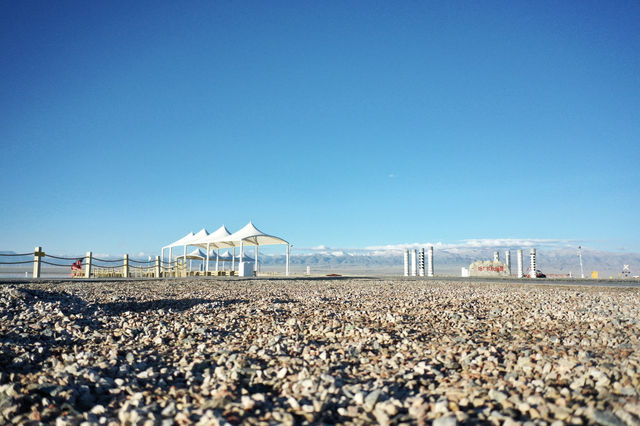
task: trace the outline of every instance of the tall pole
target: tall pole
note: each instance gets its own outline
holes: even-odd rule
[[[578,253],[580,262],[581,278],[583,279],[585,278],[583,268],[582,251],[581,246],[579,246],[578,249],[579,249]]]
[[[404,277],[409,276],[409,250],[407,249],[405,249],[404,256]]]
[[[206,256],[206,262],[205,273],[206,271],[208,276],[208,273],[209,269],[210,253],[210,243],[207,243],[207,246],[206,251],[207,249]]]
[[[235,271],[235,260],[236,248],[234,245],[233,249],[232,266],[231,270],[234,271]]]
[[[243,241],[241,241],[240,251],[239,258],[238,268],[243,277],[246,273],[244,267],[245,266],[243,261],[244,257],[244,250]]]
[[[524,250],[521,249],[517,250],[517,277],[519,278],[523,278],[524,274],[523,273],[523,251]]]
[[[434,251],[433,246],[430,246],[427,255],[428,253],[428,260],[427,264],[428,268],[427,273],[428,277],[433,277],[434,275]]]
[[[216,259],[216,274],[219,270],[219,260],[220,250],[221,249],[217,248]]]
[[[419,254],[418,257],[418,275],[424,277],[425,275],[425,252],[424,248],[420,248]]]
[[[536,255],[536,250],[537,249],[534,248],[530,249],[530,278],[537,278],[537,274]]]
[[[285,275],[289,277],[290,271],[289,272],[290,267],[290,246],[288,243],[286,246],[286,264]]]
[[[255,250],[254,269],[255,275],[256,277],[258,273],[258,264],[259,266],[258,259],[259,252],[258,247],[258,246],[256,243]]]
[[[172,248],[174,247],[170,247],[169,250],[169,264],[168,264],[170,276],[171,274],[171,272],[174,265],[172,265],[173,261],[171,260],[173,259],[172,254]]]
[[[505,255],[505,265],[509,271],[509,275],[511,272],[511,259],[510,250],[506,250]]]
[[[417,274],[417,250],[415,249],[414,248],[411,252],[411,276],[416,276]]]

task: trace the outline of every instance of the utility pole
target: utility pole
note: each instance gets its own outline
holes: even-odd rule
[[[578,252],[580,262],[581,278],[583,279],[585,278],[583,269],[582,252],[581,246],[579,246],[578,249],[579,249]]]

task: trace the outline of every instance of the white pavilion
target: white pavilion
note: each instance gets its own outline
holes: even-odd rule
[[[230,260],[225,256],[221,256],[220,249],[232,250],[231,255],[231,270],[235,271],[235,264],[253,260],[254,264],[253,272],[258,273],[259,246],[281,244],[286,246],[286,254],[285,275],[289,277],[290,255],[291,245],[285,240],[279,237],[267,234],[261,231],[250,222],[242,228],[234,233],[230,233],[224,225],[210,233],[204,228],[195,234],[191,232],[178,240],[161,248],[161,258],[164,262],[164,251],[168,248],[169,256],[169,264],[173,264],[174,260],[185,262],[187,258],[197,259],[203,258],[205,262],[205,274],[210,276],[209,264],[211,260],[215,259],[215,273],[220,273],[220,262]],[[245,256],[245,249],[254,245],[255,254],[252,260]],[[182,247],[183,254],[174,258],[172,249]],[[187,247],[197,247],[193,252],[187,253]],[[199,248],[205,249],[204,254]],[[240,250],[236,256],[236,249]]]

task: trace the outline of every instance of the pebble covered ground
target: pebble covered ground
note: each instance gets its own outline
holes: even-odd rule
[[[355,279],[243,280],[187,279],[183,280],[1,284],[0,289],[0,422],[19,424],[303,424],[307,423],[370,424],[579,424],[628,425],[640,423],[640,289],[517,284]]]

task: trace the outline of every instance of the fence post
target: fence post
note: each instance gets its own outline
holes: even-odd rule
[[[36,246],[34,252],[33,276],[33,278],[38,278],[40,277],[41,267],[41,261],[40,263],[41,258],[44,254],[42,251],[42,247],[38,246]]]
[[[124,278],[128,278],[129,276],[129,269],[128,258],[128,254],[125,254],[124,257],[123,272],[123,276]]]
[[[161,277],[161,269],[160,256],[156,256],[156,277],[159,278]]]
[[[93,252],[89,251],[86,254],[85,273],[85,278],[89,278],[91,277],[92,269],[92,253]]]

